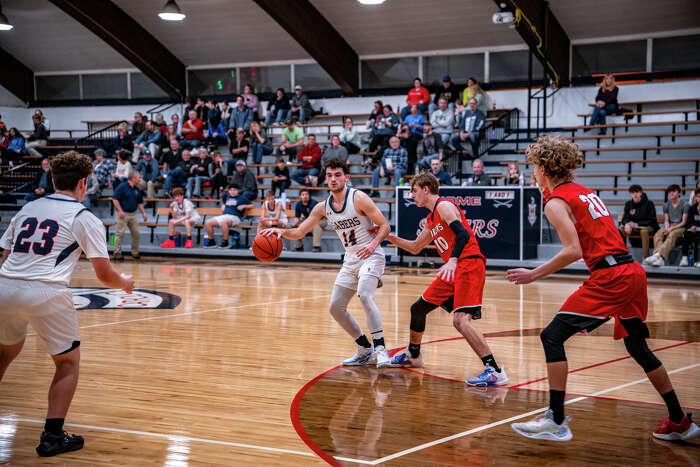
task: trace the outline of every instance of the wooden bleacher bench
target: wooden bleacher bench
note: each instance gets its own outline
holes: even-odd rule
[[[690,113],[700,112],[698,109],[684,109],[682,110],[652,111],[625,112],[610,114],[608,116],[623,116],[627,122],[628,121],[635,116],[637,116],[637,123],[641,123],[641,117],[645,115],[657,115],[680,114],[684,114],[684,121],[688,122],[688,117]],[[590,114],[577,114],[578,117],[582,117],[585,126],[586,119],[592,115]]]
[[[584,157],[584,165],[590,162],[585,159],[586,152],[594,152],[598,153],[602,152],[639,151],[642,151],[642,162],[644,165],[647,161],[647,155],[648,151],[656,151],[657,154],[660,154],[661,150],[669,151],[670,150],[691,150],[700,149],[700,145],[672,145],[668,146],[652,146],[630,147],[609,147],[587,148],[578,148],[583,153]],[[524,150],[517,151],[524,154],[525,150]]]
[[[690,102],[694,102],[698,115],[697,117],[700,121],[700,97],[694,97],[690,98],[682,98],[661,100],[651,101],[633,101],[621,102],[617,104],[621,108],[628,106],[632,106],[636,108],[636,113],[642,113],[644,105],[652,105],[675,104]],[[590,102],[589,107],[594,107],[597,105]]]
[[[607,125],[592,125],[572,126],[567,126],[563,127],[564,131],[572,131],[572,137],[575,136],[575,132],[580,129],[586,130],[591,129],[601,129],[608,128],[612,129],[613,136],[615,136],[617,128],[625,128],[625,132],[632,128],[638,127],[661,126],[672,125],[672,133],[676,133],[676,126],[683,125],[687,131],[689,125],[700,124],[700,120],[691,120],[689,121],[679,121],[657,122],[633,123],[605,124]]]
[[[574,142],[586,140],[596,140],[596,148],[600,148],[601,140],[607,139],[611,139],[611,143],[614,144],[616,139],[639,138],[656,138],[657,142],[657,146],[661,146],[661,138],[667,137],[671,138],[671,142],[675,142],[677,137],[683,137],[700,136],[700,132],[686,132],[682,133],[663,133],[641,134],[608,135],[591,135],[567,137],[570,140]]]
[[[611,160],[606,160],[586,161],[586,164],[607,164],[626,163],[628,167],[627,175],[637,175],[632,173],[631,170],[632,164],[637,163],[641,163],[645,164],[652,163],[695,163],[695,172],[700,172],[700,158],[689,158],[687,159],[665,159],[655,160],[655,159],[644,161],[637,159]],[[529,166],[526,161],[500,161],[500,165],[506,165],[512,163],[519,165]]]

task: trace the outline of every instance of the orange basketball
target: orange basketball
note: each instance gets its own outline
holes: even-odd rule
[[[258,234],[253,241],[252,248],[253,252],[257,259],[264,262],[271,262],[277,259],[281,254],[283,247],[282,240],[273,235],[268,237]]]

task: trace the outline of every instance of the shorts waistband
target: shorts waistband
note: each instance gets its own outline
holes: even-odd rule
[[[609,268],[624,264],[628,264],[634,261],[632,257],[629,253],[622,253],[624,254],[609,255],[605,257],[593,266],[590,270],[591,273],[597,270]]]

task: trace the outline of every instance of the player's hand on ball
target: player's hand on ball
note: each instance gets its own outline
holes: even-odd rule
[[[273,234],[277,238],[281,238],[282,234],[282,229],[276,228],[269,228],[261,231],[260,234],[266,237],[273,236]]]
[[[508,280],[514,283],[519,285],[526,284],[533,282],[534,278],[532,274],[532,270],[527,269],[523,268],[519,268],[515,269],[511,269],[507,271],[507,276]]]
[[[123,283],[122,291],[123,289],[127,294],[131,294],[133,290],[134,284],[134,280],[132,275],[128,275],[122,273],[121,276]]]
[[[454,280],[457,263],[456,259],[452,258],[440,268],[437,273],[437,276],[441,278],[444,282],[452,283]]]

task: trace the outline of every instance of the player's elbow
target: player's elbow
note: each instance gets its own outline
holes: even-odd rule
[[[567,259],[571,262],[577,261],[582,258],[582,251],[580,245],[569,245],[564,249]]]

